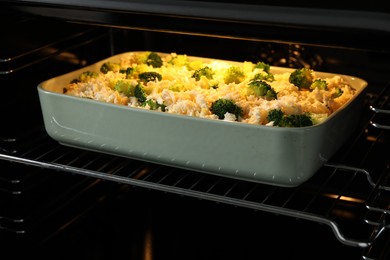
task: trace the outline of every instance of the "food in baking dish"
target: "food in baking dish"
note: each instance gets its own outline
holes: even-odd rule
[[[363,107],[363,92],[367,85],[366,81],[358,77],[317,71],[269,66],[263,63],[237,62],[158,52],[137,51],[118,54],[85,67],[42,82],[37,86],[46,132],[54,139],[63,145],[105,153],[238,179],[285,187],[294,187],[310,179],[315,173],[343,144],[352,134],[360,119],[360,112]],[[282,127],[291,125],[307,127]],[[224,114],[223,109],[231,109]],[[290,80],[292,73],[297,74]]]
[[[261,62],[232,62],[208,59],[192,59],[186,55],[173,53],[167,54],[146,51],[128,53],[116,61],[107,61],[102,64],[98,71],[85,70],[64,87],[65,94],[132,107],[197,117],[262,125],[275,126],[296,127],[316,125],[324,120],[352,98],[357,91],[343,78],[338,75],[323,78],[318,77],[313,69],[299,68],[288,72],[274,73],[268,64]]]

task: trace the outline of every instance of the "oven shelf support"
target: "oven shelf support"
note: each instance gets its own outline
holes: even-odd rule
[[[306,212],[260,203],[245,200],[204,192],[161,184],[112,174],[107,174],[102,172],[79,168],[71,166],[29,159],[10,155],[0,154],[0,159],[57,171],[68,172],[72,173],[100,179],[110,181],[151,189],[202,199],[213,201],[219,203],[223,203],[231,205],[243,207],[296,218],[315,222],[327,225],[331,228],[338,240],[345,245],[362,248],[366,248],[372,245],[372,244],[386,228],[385,224],[378,225],[373,231],[371,237],[366,240],[357,240],[345,237],[341,231],[337,223],[325,217]],[[343,167],[350,168],[345,166]]]

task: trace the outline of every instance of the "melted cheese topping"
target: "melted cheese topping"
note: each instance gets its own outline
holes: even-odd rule
[[[86,82],[69,83],[66,94],[137,108],[152,109],[149,105],[142,104],[134,96],[122,93],[115,89],[115,84],[120,80],[127,80],[132,87],[140,83],[137,77],[139,73],[152,71],[161,74],[163,79],[142,83],[147,96],[147,100],[153,100],[159,104],[165,106],[165,112],[203,118],[218,119],[210,110],[211,104],[219,98],[232,99],[243,111],[243,115],[238,118],[233,114],[226,113],[224,120],[263,125],[272,125],[267,119],[268,112],[273,109],[280,109],[286,114],[299,114],[310,113],[316,125],[325,119],[353,97],[355,90],[341,77],[337,75],[329,78],[321,78],[327,82],[328,90],[323,90],[316,88],[312,90],[301,90],[296,86],[289,82],[290,73],[273,74],[275,80],[266,82],[277,92],[277,98],[272,100],[257,96],[248,90],[248,85],[257,73],[265,73],[262,69],[255,68],[255,64],[251,62],[234,63],[218,60],[202,60],[172,53],[162,57],[163,65],[159,68],[155,68],[144,63],[142,53],[129,53],[122,56],[119,63],[122,68],[133,68],[135,73],[130,77],[126,77],[126,73],[110,71],[104,74],[100,72],[96,78],[91,78]],[[233,66],[238,66],[244,75],[240,82],[226,82],[226,73]],[[203,76],[197,81],[193,76],[196,70],[206,66],[210,67],[214,73],[211,80]],[[334,99],[333,95],[337,90],[342,90],[342,94]],[[313,77],[318,78],[313,70]]]

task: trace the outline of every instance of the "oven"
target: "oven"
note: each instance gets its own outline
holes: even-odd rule
[[[98,259],[317,259],[390,259],[389,209],[390,205],[389,154],[390,130],[389,45],[390,11],[379,3],[370,7],[358,5],[343,9],[332,1],[316,7],[309,4],[294,7],[283,1],[210,1],[72,1],[0,1],[2,37],[1,43],[0,78],[2,91],[0,141],[0,221],[1,259],[15,259],[34,256],[43,259],[66,259],[73,258]],[[272,65],[292,68],[307,67],[320,71],[357,76],[369,82],[364,94],[364,108],[354,131],[332,157],[307,181],[296,187],[280,187],[205,173],[61,145],[46,133],[37,91],[38,84],[45,80],[83,67],[116,54],[140,50],[182,53],[195,56],[236,61],[263,61]]]

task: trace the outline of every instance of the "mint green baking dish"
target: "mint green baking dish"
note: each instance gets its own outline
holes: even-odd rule
[[[116,61],[125,53],[114,56],[78,70],[42,82],[37,86],[46,131],[48,135],[63,145],[141,160],[243,180],[284,187],[296,187],[311,178],[316,172],[343,144],[356,128],[363,105],[363,92],[368,83],[363,79],[346,75],[339,75],[348,81],[356,91],[355,97],[323,122],[314,126],[295,128],[274,127],[178,115],[112,104],[63,94],[63,87],[85,70],[99,71],[100,65],[109,60]],[[271,67],[273,72],[288,72],[291,68]],[[319,77],[330,77],[336,74],[316,72]]]

